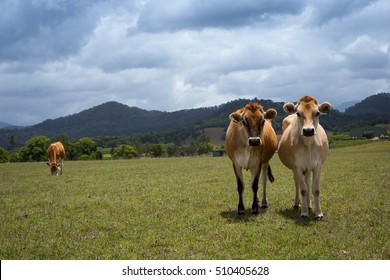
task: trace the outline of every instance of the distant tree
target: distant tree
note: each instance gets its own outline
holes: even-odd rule
[[[67,147],[70,142],[68,137],[65,135],[57,135],[54,140],[53,142],[59,141],[60,142],[64,145],[65,151]]]
[[[178,146],[173,143],[169,143],[165,145],[167,146],[166,147],[167,155],[171,157],[176,156],[178,152]]]
[[[86,137],[79,139],[75,144],[75,145],[79,155],[86,155],[90,156],[92,153],[97,151],[97,145],[92,139],[88,137]]]
[[[183,155],[188,156],[192,156],[196,154],[197,152],[197,147],[196,143],[192,141],[188,146],[185,146],[184,150],[185,154]]]
[[[65,148],[65,155],[66,159],[71,160],[76,160],[78,157],[79,156],[77,148],[75,143],[68,142],[67,146]]]
[[[9,161],[13,163],[16,162],[21,162],[22,160],[22,159],[19,152],[17,151],[12,152],[9,156]]]
[[[4,163],[9,161],[9,153],[4,148],[0,147],[0,163]]]
[[[114,151],[112,155],[114,159],[122,158],[127,159],[132,158],[140,156],[139,155],[137,151],[133,146],[124,144],[119,146],[114,150]]]
[[[151,155],[154,157],[162,157],[166,152],[161,144],[154,144],[150,146],[151,150]]]
[[[26,142],[25,146],[22,147],[19,152],[22,161],[43,161],[47,160],[46,151],[51,142],[50,139],[45,136],[35,136]]]
[[[213,149],[213,147],[210,142],[210,138],[204,133],[203,133],[199,135],[196,142],[197,148],[197,152],[199,155],[206,154],[210,153]]]
[[[16,144],[16,137],[13,135],[10,136],[10,141],[9,142],[12,150],[15,148]]]
[[[225,150],[226,149],[225,144],[221,144],[220,146],[216,147],[216,150]]]
[[[92,160],[101,160],[103,159],[103,155],[102,151],[98,149],[97,151],[91,153],[90,158]]]

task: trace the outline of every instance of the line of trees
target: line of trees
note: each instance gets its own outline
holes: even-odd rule
[[[103,148],[99,147],[93,138],[87,137],[82,138],[74,142],[70,141],[65,135],[58,136],[54,139],[50,139],[45,136],[35,136],[28,140],[23,147],[9,152],[0,146],[0,163],[9,162],[20,162],[43,161],[47,161],[46,151],[51,142],[59,141],[64,145],[66,152],[66,160],[91,160],[114,159],[129,159],[143,156],[150,157],[160,157],[187,156],[202,155],[211,153],[213,149],[209,138],[203,132],[195,140],[188,143],[179,145],[174,143],[161,144],[139,143],[141,142],[121,144],[114,148]]]

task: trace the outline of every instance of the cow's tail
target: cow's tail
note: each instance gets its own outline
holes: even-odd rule
[[[270,180],[271,183],[273,183],[275,179],[272,173],[272,171],[270,165],[268,165],[267,175],[269,180]]]

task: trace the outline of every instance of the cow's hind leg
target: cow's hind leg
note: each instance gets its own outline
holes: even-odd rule
[[[63,171],[64,164],[62,158],[60,161],[60,175],[62,175]]]
[[[261,174],[263,191],[262,196],[262,200],[261,207],[264,208],[268,208],[268,201],[266,193],[267,176],[267,172],[268,172],[268,176],[271,176],[270,181],[273,182],[274,180],[271,170],[268,163],[266,163],[262,165],[262,167]],[[271,179],[272,177],[272,181]]]
[[[239,198],[238,209],[238,215],[244,215],[245,213],[245,209],[243,200],[244,184],[242,169],[233,163],[233,167],[236,178],[237,184],[237,189]]]
[[[252,214],[258,215],[260,207],[259,203],[258,190],[259,177],[260,173],[260,169],[259,167],[255,169],[251,169],[252,181],[253,200],[252,207]]]
[[[296,175],[295,177],[295,172],[294,175],[294,181],[296,190],[295,194],[294,209],[299,209],[300,207],[300,196],[299,181],[298,182]]]

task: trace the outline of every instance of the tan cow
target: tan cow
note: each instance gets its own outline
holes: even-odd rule
[[[260,175],[262,171],[262,178],[263,194],[261,208],[268,208],[268,203],[266,193],[266,173],[271,182],[274,180],[271,170],[269,166],[269,161],[275,153],[277,146],[277,137],[273,129],[270,121],[276,117],[277,113],[275,109],[268,109],[265,113],[261,104],[253,103],[249,103],[244,107],[229,115],[230,121],[226,136],[226,149],[229,157],[233,164],[234,173],[236,177],[238,194],[239,195],[238,214],[241,215],[245,213],[243,200],[244,182],[242,168],[250,170],[252,179],[251,185],[252,185],[253,196],[252,213],[257,215],[260,209],[258,193],[258,184]]]
[[[302,196],[301,217],[309,217],[308,209],[311,208],[310,193],[310,182],[312,178],[312,190],[315,200],[315,218],[319,219],[323,218],[319,197],[320,193],[320,187],[319,183],[322,165],[326,159],[329,149],[327,136],[324,129],[319,123],[319,116],[326,113],[331,109],[331,105],[327,101],[319,105],[316,98],[309,96],[303,96],[295,106],[293,103],[285,103],[284,109],[289,115],[283,121],[283,133],[279,142],[278,153],[280,159],[284,165],[293,171],[296,190],[296,194],[294,207],[299,208],[300,200],[300,195]]]
[[[50,145],[47,150],[47,157],[49,158],[49,162],[46,164],[50,166],[51,175],[55,175],[62,174],[63,168],[63,160],[65,156],[65,151],[64,147],[61,142],[55,142]]]

